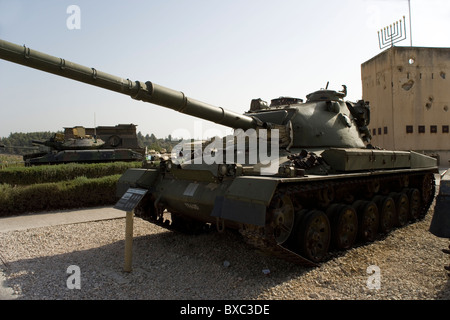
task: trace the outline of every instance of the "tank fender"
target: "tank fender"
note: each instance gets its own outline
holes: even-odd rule
[[[116,196],[120,198],[130,187],[134,188],[139,187],[147,189],[151,191],[153,190],[153,185],[155,181],[159,174],[159,171],[155,169],[146,169],[132,168],[127,170],[119,179],[117,183],[116,192]]]
[[[264,226],[266,222],[266,212],[272,198],[278,185],[279,181],[275,178],[259,177],[239,177],[234,180],[224,195],[215,197],[214,207],[211,216],[237,222],[260,226]]]
[[[436,202],[432,219],[429,231],[434,235],[438,237],[446,238],[450,238],[450,170],[448,170],[441,176],[440,183],[439,192],[436,198]]]
[[[411,168],[435,167],[437,167],[437,159],[434,158],[430,156],[412,151],[410,151],[411,157]]]

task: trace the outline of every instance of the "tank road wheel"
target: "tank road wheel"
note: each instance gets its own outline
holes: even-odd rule
[[[406,193],[400,192],[402,193],[392,193],[388,196],[392,197],[395,203],[396,211],[396,218],[394,224],[395,226],[400,227],[406,225],[408,221],[409,215],[409,201],[408,197]]]
[[[339,250],[345,250],[351,248],[355,242],[358,231],[358,218],[355,209],[351,206],[343,204],[332,204],[327,211],[327,214],[331,223],[331,239],[333,247]]]
[[[394,225],[396,218],[396,211],[395,204],[394,200],[390,197],[382,196],[379,195],[374,197],[374,201],[377,205],[379,211],[380,217],[380,232],[387,233],[391,231]]]
[[[300,249],[302,255],[306,258],[314,262],[319,262],[324,260],[327,254],[330,242],[331,232],[330,224],[328,218],[324,212],[317,210],[306,211],[308,210],[302,210],[301,214],[302,214],[296,239],[296,247]]]
[[[273,209],[274,235],[277,244],[281,244],[285,242],[288,238],[292,231],[294,224],[294,207],[292,202],[289,196],[285,195],[286,196],[281,197],[276,205],[275,209]]]
[[[418,189],[412,188],[411,189],[407,189],[405,190],[407,195],[409,199],[409,219],[414,220],[418,219],[420,217],[421,199],[420,193]]]
[[[378,232],[379,226],[379,213],[377,205],[372,201],[356,200],[352,206],[356,209],[358,217],[358,238],[363,242],[371,242],[375,240]]]

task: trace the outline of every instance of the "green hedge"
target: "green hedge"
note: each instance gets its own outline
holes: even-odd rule
[[[96,178],[124,173],[129,168],[134,168],[143,166],[141,162],[114,162],[112,163],[84,164],[78,164],[74,163],[61,165],[52,165],[25,167],[13,167],[0,170],[0,184],[19,185],[28,185],[52,182],[57,182],[71,180],[81,176],[88,178]]]
[[[38,212],[43,211],[98,206],[115,204],[118,200],[115,195],[117,181],[122,174],[118,174],[97,178],[79,177],[69,181],[63,181],[55,183],[43,183],[26,186],[13,186],[6,184],[0,184],[0,216],[14,215],[29,212]]]

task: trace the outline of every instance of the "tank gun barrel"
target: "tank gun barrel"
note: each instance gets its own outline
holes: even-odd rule
[[[62,148],[61,147],[57,142],[49,141],[50,140],[45,141],[35,140],[31,140],[32,144],[35,145],[43,146],[58,150]],[[37,146],[36,148],[38,148]]]
[[[230,111],[189,98],[182,92],[170,89],[150,82],[133,81],[119,77],[60,58],[55,57],[41,52],[0,39],[0,58],[12,62],[71,79],[92,85],[127,95],[134,99],[162,106],[186,114],[213,122],[236,129],[238,128],[245,129],[256,128],[262,125],[257,119],[244,115]]]
[[[32,140],[32,144],[45,145],[47,144],[43,141],[37,140]]]

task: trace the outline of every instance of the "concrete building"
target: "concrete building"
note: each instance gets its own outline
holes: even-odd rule
[[[450,157],[450,48],[408,47],[391,47],[361,65],[362,89],[363,99],[370,102],[371,110],[371,118],[370,125],[372,136],[372,144],[386,149],[399,150],[412,150],[436,156],[440,165],[448,168]]]

